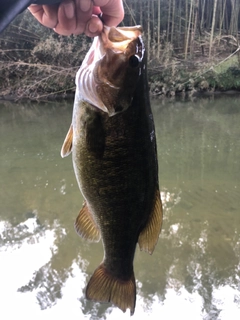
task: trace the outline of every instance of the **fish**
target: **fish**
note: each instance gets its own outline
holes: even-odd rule
[[[95,38],[81,66],[76,75],[76,89],[71,126],[64,141],[60,155],[64,157],[72,153],[73,166],[78,184],[84,199],[83,206],[75,222],[75,229],[80,236],[92,242],[97,242],[102,239],[104,250],[103,260],[93,273],[86,287],[86,298],[90,300],[104,303],[109,302],[118,307],[124,312],[130,308],[130,315],[134,315],[136,300],[136,284],[133,265],[137,242],[141,250],[152,254],[158,240],[162,225],[163,215],[158,176],[158,166],[156,140],[154,122],[149,99],[147,76],[147,58],[142,36],[142,26],[124,27],[110,27],[104,26],[103,32]]]

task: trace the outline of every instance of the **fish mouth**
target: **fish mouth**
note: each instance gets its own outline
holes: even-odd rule
[[[78,93],[79,98],[82,98],[94,106],[107,113],[111,116],[117,113],[113,106],[113,102],[105,104],[107,103],[103,101],[106,93],[102,94],[99,88],[104,86],[108,96],[109,95],[115,97],[120,90],[121,92],[121,83],[117,80],[118,76],[116,71],[117,78],[109,76],[114,65],[120,58],[120,62],[124,59],[130,63],[133,67],[137,66],[141,63],[144,56],[144,47],[141,36],[143,31],[141,25],[130,27],[112,27],[104,26],[102,33],[97,37],[94,38],[92,45],[83,62],[76,76],[76,82],[77,88],[76,93]],[[105,71],[103,71],[102,64],[104,60],[105,66]]]
[[[143,31],[141,26],[139,25],[132,27],[112,27],[104,26],[103,31],[99,37],[95,37],[91,48],[84,61],[89,67],[92,66],[106,55],[106,52],[110,50],[115,53],[122,53],[124,52],[130,56],[131,54],[129,51],[129,44],[136,39],[141,37]],[[144,51],[142,50],[143,46],[142,40],[141,43],[134,48],[132,48],[132,56],[134,54],[138,55],[140,60],[143,58]]]
[[[99,37],[95,37],[92,45],[93,49],[86,57],[86,62],[88,65],[92,64],[94,60],[98,60],[102,58],[106,53],[106,49],[110,49],[116,53],[122,52],[126,49],[130,42],[141,36],[143,31],[141,25],[131,27],[112,27],[104,26],[102,32]]]
[[[109,49],[116,53],[124,52],[130,43],[137,38],[141,36],[142,32],[142,28],[139,24],[138,26],[130,27],[119,27],[117,28],[104,26],[104,28],[100,38],[101,38],[102,44],[102,50],[106,52],[107,49]]]

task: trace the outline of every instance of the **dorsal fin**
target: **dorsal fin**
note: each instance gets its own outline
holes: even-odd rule
[[[138,239],[140,250],[144,250],[150,254],[152,254],[157,243],[159,236],[161,230],[163,217],[162,204],[159,190],[157,190],[155,194],[155,201],[154,205],[153,210],[144,229],[141,232]]]
[[[97,242],[101,239],[100,231],[88,207],[86,202],[84,202],[83,206],[75,222],[75,228],[78,234],[83,238],[88,240],[92,242]]]
[[[63,158],[67,156],[71,153],[72,149],[73,132],[73,128],[72,124],[71,124],[68,132],[65,139],[61,149],[61,157]]]

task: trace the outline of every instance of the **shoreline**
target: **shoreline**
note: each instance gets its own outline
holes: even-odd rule
[[[196,98],[203,97],[201,98],[206,98],[214,96],[229,95],[235,95],[240,97],[240,90],[232,89],[228,89],[230,90],[222,91],[218,90],[212,91],[199,91],[195,90],[182,92],[179,92],[174,95],[170,96],[162,94],[157,94],[157,95],[150,92],[150,98],[156,100],[167,99],[171,99],[175,98],[177,99],[182,98],[187,99]],[[0,94],[0,103],[3,102],[11,102],[16,103],[21,102],[31,102],[33,103],[52,102],[65,100],[66,101],[74,100],[75,92],[73,92],[68,94],[64,94],[52,95],[44,99],[31,98],[27,97],[19,97],[16,95],[11,95],[1,96]]]
[[[181,65],[173,72],[164,66],[161,71],[157,71],[150,67],[148,74],[148,83],[149,93],[151,98],[183,96],[190,97],[202,95],[208,95],[226,93],[231,94],[232,92],[236,93],[240,93],[240,65],[227,67],[223,70],[219,71],[217,69],[210,68],[203,72],[199,73],[199,69],[192,70],[187,70],[185,66]],[[0,101],[21,101],[25,100],[34,101],[50,101],[66,99],[72,99],[75,94],[75,67],[68,69],[68,75],[63,68],[60,73],[56,73],[51,69],[46,71],[42,70],[38,75],[38,69],[28,70],[24,73],[21,69],[12,73],[6,74],[7,78],[5,82],[2,80],[0,94]]]

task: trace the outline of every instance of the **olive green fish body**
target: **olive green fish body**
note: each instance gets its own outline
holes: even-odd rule
[[[80,137],[72,147],[74,168],[79,182],[82,193],[100,229],[103,241],[105,253],[104,265],[117,277],[128,278],[132,275],[132,266],[135,249],[139,234],[146,224],[154,205],[156,191],[158,187],[157,179],[158,175],[154,131],[151,112],[146,110],[145,101],[136,97],[131,106],[123,113],[110,117],[99,110],[86,103],[82,103]],[[85,122],[89,116],[92,121]],[[137,93],[141,92],[140,87]]]
[[[152,253],[157,242],[161,228],[162,220],[162,209],[158,181],[158,170],[156,142],[153,118],[149,101],[146,68],[146,57],[140,35],[139,26],[132,29],[122,28],[111,28],[106,41],[104,33],[100,40],[106,44],[103,57],[97,60],[96,67],[90,70],[94,77],[89,79],[89,72],[85,82],[85,73],[84,66],[80,68],[79,74],[82,80],[81,84],[87,88],[92,88],[92,98],[85,97],[84,92],[76,96],[74,107],[72,124],[62,149],[63,157],[72,151],[74,171],[85,202],[75,224],[77,232],[83,237],[93,241],[97,241],[102,238],[104,249],[104,258],[102,264],[96,269],[87,286],[86,295],[88,299],[104,302],[112,302],[125,312],[128,307],[134,314],[136,295],[136,287],[133,269],[133,263],[136,246],[139,242],[140,249]],[[92,63],[94,55],[90,52],[86,58],[88,63],[86,69]],[[113,47],[110,51],[109,46]]]

